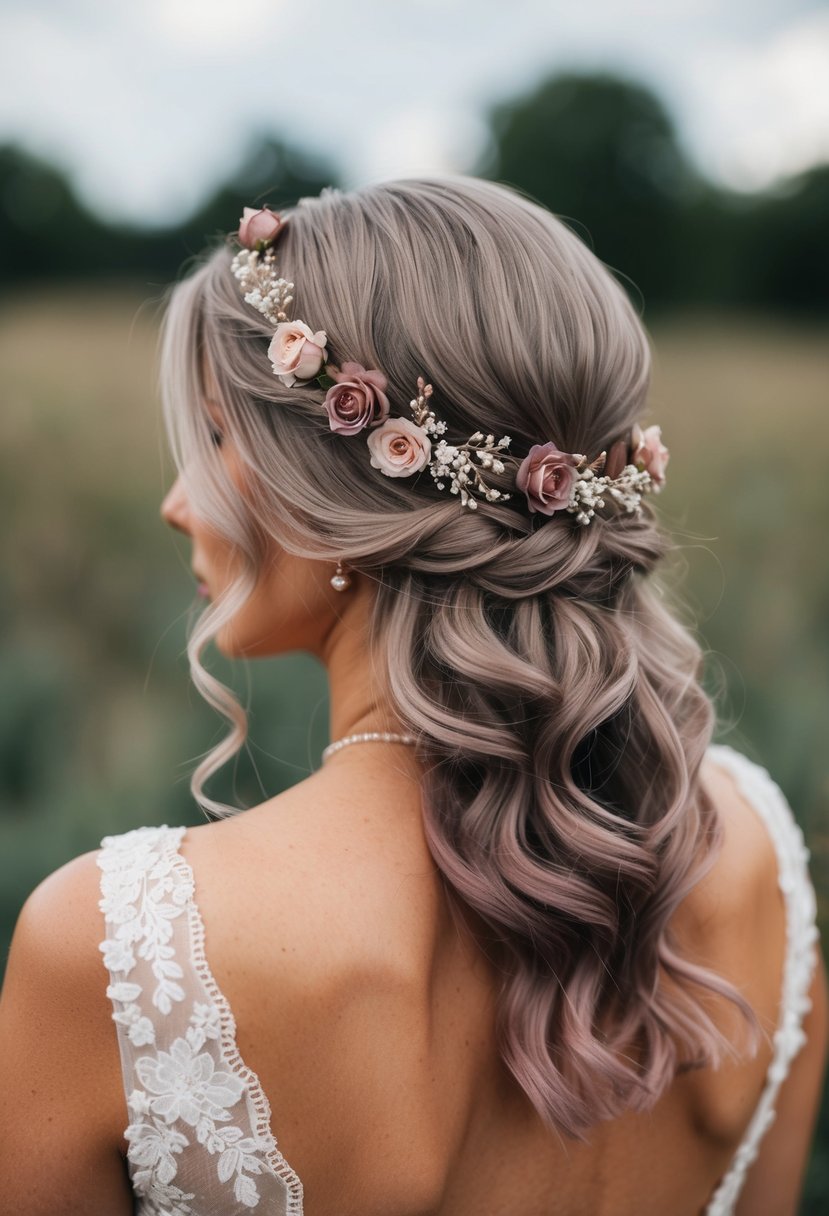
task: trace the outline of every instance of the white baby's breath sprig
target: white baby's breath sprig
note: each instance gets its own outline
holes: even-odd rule
[[[232,272],[239,281],[243,291],[245,301],[262,313],[273,326],[288,320],[286,309],[294,298],[290,293],[295,285],[279,276],[276,267],[275,248],[269,245],[260,256],[259,250],[242,249],[234,257],[231,264]]]
[[[641,496],[654,490],[654,484],[649,472],[638,470],[633,464],[624,467],[617,477],[596,476],[591,467],[587,467],[574,482],[570,500],[565,510],[576,516],[577,522],[584,525],[589,524],[597,510],[605,506],[604,494],[612,497],[625,512],[642,517]]]
[[[503,473],[505,465],[496,453],[506,451],[511,436],[504,436],[496,442],[492,434],[485,436],[478,430],[463,444],[449,444],[443,438],[435,445],[429,465],[430,472],[439,489],[444,490],[448,480],[451,493],[460,495],[461,504],[472,509],[478,508],[473,493],[492,501],[509,499],[511,495],[488,485],[481,474],[481,468],[491,469],[496,473]],[[440,436],[447,430],[445,421],[438,421],[428,405],[428,400],[434,390],[420,375],[417,382],[419,395],[409,403],[415,422],[431,436]],[[477,457],[481,467],[473,463],[473,455]]]

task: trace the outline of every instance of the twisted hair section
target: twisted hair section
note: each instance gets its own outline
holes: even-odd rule
[[[498,1033],[503,1059],[549,1128],[581,1140],[597,1121],[653,1106],[679,1070],[718,1064],[738,1052],[706,1011],[705,992],[735,1003],[758,1041],[759,1023],[749,1003],[725,979],[687,959],[670,926],[678,906],[716,861],[724,831],[699,775],[717,716],[702,683],[704,655],[656,570],[673,545],[647,501],[640,517],[608,514],[582,528],[569,517],[528,516],[517,497],[465,511],[426,476],[392,479],[369,467],[364,441],[331,433],[318,387],[282,384],[266,358],[272,329],[242,298],[230,270],[231,252],[224,242],[209,250],[171,294],[162,337],[161,388],[168,433],[193,506],[239,552],[241,575],[201,616],[187,646],[198,691],[231,723],[231,733],[196,767],[190,786],[198,802],[216,816],[236,811],[207,797],[204,782],[245,743],[246,711],[202,665],[204,648],[247,602],[272,543],[300,556],[342,562],[376,585],[369,631],[371,673],[401,722],[419,738],[426,837],[454,914],[475,933],[499,974]],[[562,222],[515,190],[461,176],[405,180],[299,200],[278,243],[280,273],[294,283],[294,315],[327,332],[331,360],[383,369],[394,413],[403,413],[421,373],[435,386],[433,405],[453,435],[508,433],[518,457],[540,441],[594,457],[642,420],[650,370],[648,336],[613,276]],[[230,482],[211,445],[203,397],[205,360],[219,388],[224,416],[247,472],[244,496]],[[490,482],[511,490],[508,471]]]
[[[373,647],[384,655],[391,695],[405,723],[427,741],[423,806],[426,835],[456,915],[463,921],[471,908],[479,937],[500,973],[499,1036],[505,1062],[550,1127],[581,1140],[597,1121],[652,1107],[678,1072],[739,1054],[694,994],[706,990],[733,1001],[756,1028],[752,1007],[726,980],[685,958],[669,926],[678,906],[715,862],[723,828],[697,777],[713,727],[713,706],[700,685],[703,652],[665,603],[666,591],[647,570],[662,548],[651,523],[607,539],[585,536],[582,568],[574,557],[544,566],[543,591],[521,595],[521,563],[469,568],[437,589],[417,570],[381,583]],[[569,570],[557,584],[549,569]]]

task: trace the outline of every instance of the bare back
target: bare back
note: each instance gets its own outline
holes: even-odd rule
[[[352,771],[346,784],[332,767],[240,817],[189,830],[180,850],[193,869],[212,973],[234,1012],[240,1056],[257,1074],[270,1101],[273,1132],[286,1159],[303,1180],[306,1212],[315,1216],[415,1216],[548,1216],[552,1209],[561,1216],[701,1211],[728,1166],[761,1093],[772,1054],[771,1039],[778,1017],[786,939],[784,899],[757,899],[759,877],[777,872],[774,846],[759,817],[727,773],[708,760],[703,774],[725,823],[725,844],[715,867],[678,910],[676,928],[692,955],[737,983],[756,1010],[768,1037],[755,1058],[718,1073],[698,1072],[680,1076],[652,1112],[597,1125],[588,1145],[557,1139],[548,1132],[495,1050],[494,1011],[498,981],[471,934],[458,931],[425,841],[417,792],[395,772]],[[722,1025],[736,1032],[741,1025],[732,1006],[724,1001],[715,1007]],[[115,1077],[111,1093],[123,1127],[123,1094]],[[766,942],[762,958],[752,942]]]

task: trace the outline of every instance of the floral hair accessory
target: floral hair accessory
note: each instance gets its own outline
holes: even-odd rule
[[[614,499],[623,510],[629,513],[641,514],[640,500],[644,493],[661,490],[669,453],[660,440],[661,428],[655,425],[644,432],[635,424],[630,445],[621,440],[612,447],[610,459],[606,450],[589,464],[585,455],[561,452],[553,442],[532,446],[516,473],[516,486],[525,493],[530,513],[539,512],[549,515],[561,510],[574,514],[580,524],[588,524],[598,509],[605,506],[604,493]],[[630,446],[633,450],[628,462]]]
[[[275,373],[288,387],[315,382],[327,392],[321,407],[333,432],[350,437],[365,431],[370,465],[388,477],[409,477],[427,468],[438,488],[459,496],[461,505],[476,510],[479,497],[490,502],[510,500],[514,495],[487,483],[484,473],[505,474],[508,461],[515,468],[515,487],[523,496],[531,514],[569,513],[585,526],[610,497],[623,511],[640,515],[642,495],[663,489],[669,452],[661,441],[661,427],[633,427],[628,438],[619,439],[592,461],[582,454],[562,452],[552,440],[533,445],[523,461],[507,452],[511,439],[477,431],[464,442],[452,443],[443,438],[447,423],[437,419],[428,402],[434,387],[418,376],[416,397],[409,402],[411,417],[390,415],[387,375],[377,369],[368,369],[356,362],[328,363],[327,335],[298,319],[289,320],[287,313],[294,284],[281,277],[276,268],[275,242],[289,221],[275,211],[245,207],[236,238],[242,247],[230,264],[248,302],[276,328],[267,352]]]

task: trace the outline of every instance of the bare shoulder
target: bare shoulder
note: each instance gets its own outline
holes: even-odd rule
[[[92,1004],[102,996],[101,980],[105,977],[101,955],[97,948],[103,937],[104,919],[99,907],[101,873],[96,861],[100,851],[96,849],[72,859],[44,878],[31,892],[19,913],[10,954],[10,965],[15,955],[33,966],[20,968],[22,976],[36,977],[34,964],[41,975],[45,966],[49,968],[53,980],[69,984],[76,996],[86,992]],[[55,996],[60,998],[61,990],[56,988]]]
[[[760,811],[746,795],[732,773],[709,758],[703,766],[702,779],[716,808],[723,831],[723,844],[714,866],[698,886],[689,902],[696,915],[698,925],[718,960],[738,969],[739,975],[735,983],[747,983],[749,999],[761,998],[759,1013],[775,1027],[781,986],[786,934],[786,904],[780,885],[779,860],[775,844]]]
[[[98,905],[100,873],[95,849],[70,861],[44,879],[29,895],[16,922],[0,1003],[0,1091],[5,1096],[0,1113],[0,1139],[6,1160],[15,1161],[15,1171],[0,1171],[0,1208],[5,1211],[80,1211],[73,1201],[83,1195],[85,1212],[129,1211],[121,1154],[121,1131],[128,1122],[125,1099],[120,1084],[117,1040],[106,990],[107,977],[99,947],[104,934],[104,919]]]
[[[755,1056],[747,1052],[748,1023],[732,1001],[697,990],[717,1026],[740,1051],[739,1061],[729,1061],[716,1071],[708,1069],[688,1075],[688,1085],[700,1098],[700,1118],[710,1131],[726,1141],[738,1139],[760,1097],[773,1053],[773,1035],[779,1020],[787,941],[787,910],[780,884],[777,850],[759,811],[749,802],[731,773],[708,757],[700,774],[717,810],[723,829],[723,844],[711,871],[701,880],[679,908],[674,925],[690,959],[712,970],[735,986],[752,1006],[760,1024],[761,1040]]]
[[[725,1064],[720,1070],[699,1077],[708,1129],[733,1151],[741,1140],[765,1085],[773,1053],[772,1036],[779,1023],[787,940],[787,907],[781,888],[777,852],[761,814],[747,802],[728,772],[711,765],[709,786],[723,817],[726,836],[721,874],[708,876],[713,880],[709,899],[723,911],[722,920],[712,937],[710,964],[736,984],[754,1008],[767,1037],[756,1057]],[[829,1051],[829,983],[818,938],[807,1008],[801,1026],[804,1036],[774,1101],[774,1117],[770,1129],[764,1133],[735,1211],[755,1216],[795,1210],[800,1199],[820,1105]],[[727,891],[730,882],[737,893]]]
[[[76,1035],[78,1040],[70,1054],[74,1060],[83,1059],[86,1075],[97,1080],[111,1072],[109,1066],[117,1056],[116,1032],[111,1020],[112,1007],[106,993],[108,978],[99,947],[105,935],[105,920],[99,906],[101,872],[97,863],[99,848],[72,859],[44,878],[28,897],[18,917],[9,956],[2,1000],[7,1016],[19,1007],[36,1011],[36,1023],[29,1021],[25,1032],[36,1035],[41,1042],[65,1042]],[[110,1115],[120,1096],[111,1088],[101,1095],[100,1112]],[[30,1056],[33,1061],[45,1057],[42,1048]]]
[[[744,919],[752,903],[760,901],[772,891],[777,890],[776,903],[780,912],[784,910],[782,896],[778,889],[778,858],[774,843],[759,811],[746,797],[732,773],[708,756],[702,766],[701,779],[716,808],[723,832],[723,844],[716,862],[707,876],[698,884],[688,902],[689,909],[698,919],[700,928]]]
[[[317,974],[328,975],[340,967],[400,957],[400,937],[419,923],[425,930],[436,910],[440,885],[423,836],[419,806],[390,808],[381,788],[361,789],[359,783],[343,788],[326,776],[319,774],[240,815],[188,830],[181,851],[194,870],[197,897],[207,920],[213,924],[213,943],[233,925],[260,925],[264,917],[273,927],[276,963],[290,972],[292,960],[301,959],[300,982],[310,982]]]

